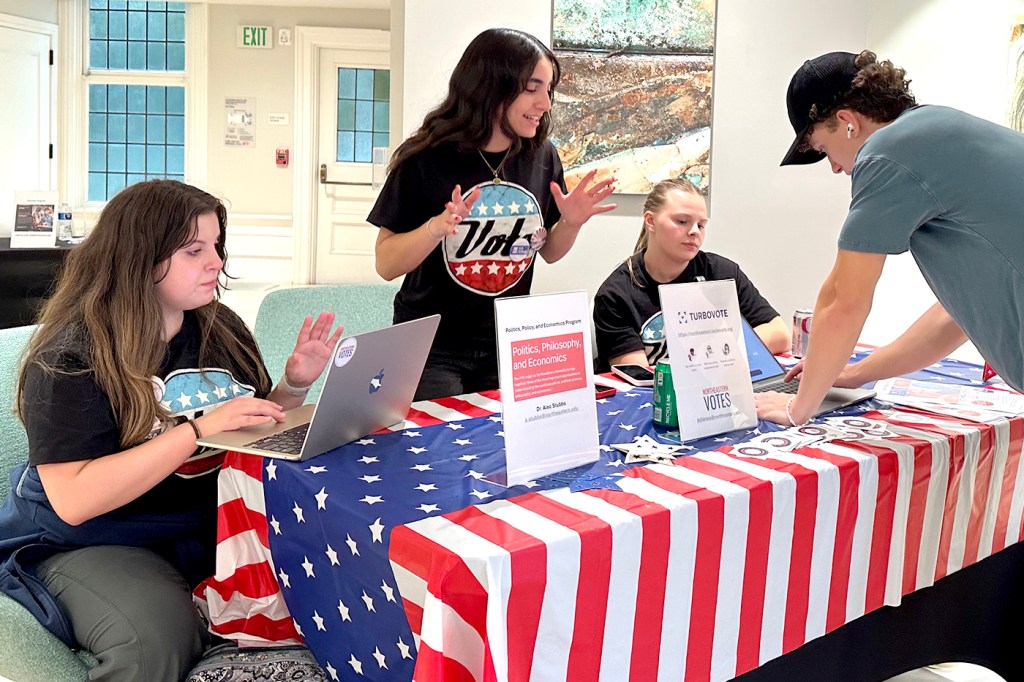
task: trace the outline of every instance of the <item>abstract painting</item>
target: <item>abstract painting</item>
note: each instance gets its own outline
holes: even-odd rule
[[[599,177],[616,176],[618,192],[644,194],[659,180],[671,177],[688,177],[705,195],[708,191],[711,131],[715,19],[715,0],[553,0],[553,47],[562,68],[561,81],[555,94],[553,139],[566,170],[566,185],[573,188],[588,171],[596,168]]]

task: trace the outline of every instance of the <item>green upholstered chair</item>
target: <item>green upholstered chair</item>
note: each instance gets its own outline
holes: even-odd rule
[[[335,323],[344,325],[345,335],[353,335],[388,326],[392,323],[394,297],[398,290],[398,284],[386,283],[364,283],[298,287],[272,290],[264,298],[257,313],[254,334],[266,364],[272,383],[276,384],[283,373],[286,361],[294,347],[300,325],[306,315],[316,315],[322,310],[336,313]],[[322,375],[309,391],[307,402],[315,401],[322,389],[323,379]]]
[[[96,663],[88,653],[73,651],[41,626],[34,617],[18,603],[4,595],[0,595],[0,676],[18,682],[80,682],[88,679],[87,670]],[[14,399],[18,370],[25,347],[35,326],[0,329],[0,473],[0,503],[9,495],[8,473],[13,466],[25,461],[28,451],[25,431],[13,411]]]

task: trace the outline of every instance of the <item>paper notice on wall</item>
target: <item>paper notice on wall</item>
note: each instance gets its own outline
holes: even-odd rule
[[[225,133],[224,140],[225,146],[234,147],[252,147],[255,143],[255,98],[241,97],[225,97]]]
[[[513,485],[597,460],[599,447],[596,405],[593,394],[593,361],[587,298],[583,292],[496,299],[495,308],[506,459],[506,469],[503,475],[489,477]]]
[[[664,285],[659,288],[678,416],[680,438],[684,441],[755,426],[757,419],[735,284],[733,279],[719,281]]]

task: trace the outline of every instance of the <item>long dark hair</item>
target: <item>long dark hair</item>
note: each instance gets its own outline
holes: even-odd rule
[[[420,128],[397,148],[388,169],[393,170],[405,159],[423,150],[448,142],[454,142],[464,149],[482,148],[491,138],[494,122],[525,88],[540,59],[547,58],[551,63],[554,75],[549,89],[552,96],[560,78],[560,68],[554,53],[537,38],[525,32],[506,28],[487,29],[475,37],[466,49],[451,75],[447,94],[443,102],[427,114]],[[546,141],[551,128],[550,111],[543,114],[535,137],[522,139],[512,129],[503,115],[500,120],[501,131],[512,141],[512,154],[523,146],[537,148]]]
[[[38,316],[40,327],[31,339],[19,376],[16,406],[20,412],[27,368],[33,363],[52,375],[62,370],[55,366],[64,350],[75,352],[84,342],[88,371],[108,398],[121,431],[121,446],[128,447],[143,441],[151,431],[155,420],[166,422],[170,415],[156,400],[151,378],[160,367],[165,353],[164,319],[153,281],[163,274],[159,270],[178,249],[194,240],[198,232],[197,217],[207,213],[216,214],[220,228],[215,250],[225,262],[226,208],[217,198],[192,186],[168,179],[137,183],[123,190],[108,202],[88,238],[69,255],[53,292]],[[272,386],[250,332],[235,315],[223,313],[218,299],[195,310],[201,327],[200,362],[202,367],[228,367],[237,372],[240,380],[255,386],[258,395],[266,395]]]

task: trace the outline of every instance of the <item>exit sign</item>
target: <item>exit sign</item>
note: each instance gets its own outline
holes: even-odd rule
[[[236,43],[237,47],[246,48],[259,48],[272,49],[273,32],[272,27],[266,26],[237,26],[237,39]]]

